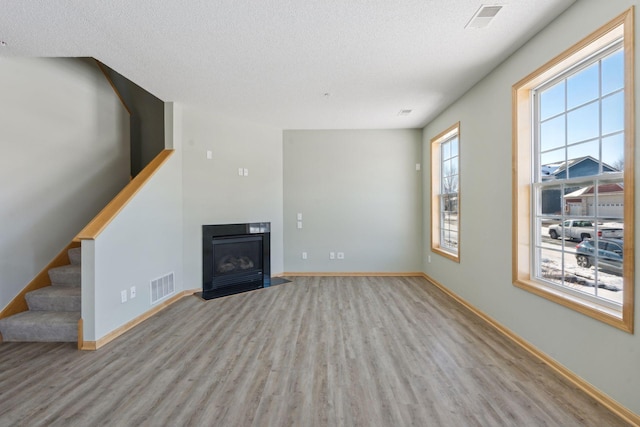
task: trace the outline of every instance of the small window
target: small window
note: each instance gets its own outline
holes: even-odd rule
[[[431,188],[432,194],[431,213],[431,230],[432,250],[459,263],[460,237],[460,147],[459,122],[431,140]]]
[[[633,11],[629,10],[570,49],[552,60],[513,87],[514,104],[513,121],[514,142],[513,211],[513,280],[515,285],[629,332],[633,332],[634,257],[632,245],[621,242],[633,242],[634,205],[633,182],[634,165]]]

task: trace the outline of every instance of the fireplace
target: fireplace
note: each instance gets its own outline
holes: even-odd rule
[[[270,286],[270,223],[259,223],[210,225],[203,225],[203,298],[210,299]]]

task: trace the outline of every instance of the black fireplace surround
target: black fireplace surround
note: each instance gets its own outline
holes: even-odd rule
[[[270,222],[258,223],[210,225],[203,225],[203,290],[202,297],[206,300],[270,286]]]

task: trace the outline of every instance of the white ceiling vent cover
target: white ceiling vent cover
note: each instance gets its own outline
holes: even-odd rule
[[[150,282],[150,286],[151,304],[156,303],[175,293],[174,278],[174,273],[172,272],[166,275],[159,278],[155,279]]]
[[[482,5],[467,24],[464,28],[484,28],[488,26],[491,21],[497,14],[502,8],[502,6],[493,5],[491,6],[486,5]]]

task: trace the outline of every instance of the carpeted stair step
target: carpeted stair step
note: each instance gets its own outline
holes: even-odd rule
[[[52,286],[47,286],[27,293],[25,297],[29,310],[8,317],[0,320],[0,331],[3,341],[28,342],[77,342],[78,334],[78,321],[81,315],[81,248],[71,248],[68,252],[70,264],[49,269],[48,273]]]
[[[51,281],[52,285],[80,286],[81,282],[81,269],[80,265],[65,265],[53,268],[48,271],[49,277]]]
[[[80,318],[80,312],[26,311],[0,320],[0,331],[5,342],[77,342],[78,334],[78,321]]]
[[[26,293],[25,297],[30,310],[39,311],[56,311],[60,312],[81,311],[81,288],[78,286],[70,286],[58,285],[56,286],[48,286]]]
[[[81,263],[81,249],[82,248],[78,247],[77,248],[73,248],[68,251],[68,254],[71,264],[76,265],[80,265]]]

